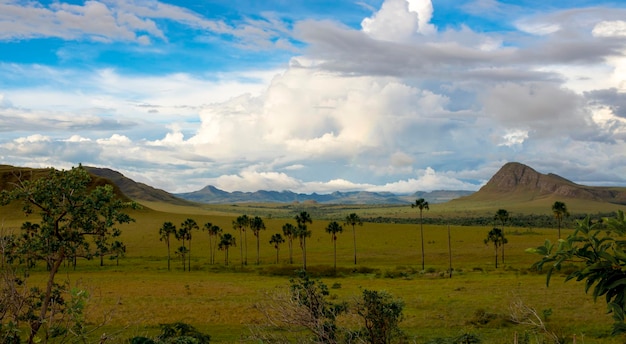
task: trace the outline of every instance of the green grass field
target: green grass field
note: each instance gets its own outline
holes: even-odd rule
[[[93,334],[97,338],[104,331],[118,343],[136,335],[155,335],[159,324],[182,321],[193,325],[211,335],[215,343],[239,342],[248,339],[250,327],[264,322],[254,305],[271,289],[288,286],[290,276],[275,275],[279,271],[296,271],[303,259],[298,244],[294,242],[294,265],[288,265],[288,243],[281,245],[279,264],[275,264],[276,250],[268,243],[272,234],[281,232],[283,223],[291,222],[292,208],[281,205],[224,205],[199,208],[146,204],[155,210],[132,211],[136,222],[123,226],[122,240],[127,244],[127,254],[117,265],[108,259],[102,268],[97,261],[79,261],[76,270],[65,266],[57,278],[90,291],[88,314],[91,325],[105,324]],[[365,224],[357,229],[358,269],[367,273],[354,273],[352,228],[345,226],[337,241],[338,275],[320,279],[330,287],[333,300],[353,300],[363,289],[384,290],[405,301],[404,319],[400,325],[412,343],[424,343],[435,338],[451,337],[464,333],[476,334],[486,343],[512,343],[515,334],[530,333],[531,328],[496,320],[483,325],[475,324],[480,312],[494,315],[499,319],[509,317],[511,305],[520,301],[540,312],[551,309],[552,313],[547,322],[550,329],[570,339],[575,335],[579,343],[623,343],[626,337],[609,337],[612,321],[601,298],[596,304],[585,292],[583,284],[574,282],[563,283],[563,275],[553,276],[551,286],[545,287],[545,275],[528,270],[539,257],[523,252],[526,248],[539,246],[547,239],[556,240],[556,229],[504,228],[509,242],[505,247],[505,264],[496,270],[494,266],[494,248],[483,243],[490,228],[450,226],[453,277],[449,278],[448,226],[424,225],[426,271],[422,274],[418,224]],[[172,254],[172,271],[167,271],[166,244],[159,240],[158,230],[166,220],[178,225],[187,218],[192,218],[201,226],[207,222],[215,223],[237,238],[237,246],[230,249],[230,266],[224,266],[224,252],[218,252],[215,265],[209,265],[209,241],[206,232],[195,232],[192,241],[192,271],[183,271],[181,262]],[[312,207],[310,212],[313,216],[312,237],[307,240],[307,259],[309,271],[331,271],[333,263],[332,237],[323,231],[329,221],[314,217],[322,211]],[[267,229],[261,232],[260,265],[256,265],[256,241],[251,232],[247,234],[247,266],[242,268],[239,233],[232,229],[232,219],[243,214],[263,216]],[[341,219],[351,211],[362,216],[419,217],[411,207],[336,206],[324,210],[324,219]],[[24,219],[17,208],[9,206],[0,208],[4,231],[19,228]],[[39,270],[32,272],[32,283],[41,282],[46,274],[40,263]],[[424,216],[441,215],[435,209]],[[308,205],[299,205],[306,211]]]

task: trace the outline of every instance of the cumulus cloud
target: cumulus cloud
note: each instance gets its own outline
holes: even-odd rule
[[[7,78],[28,80],[20,87],[3,89],[0,98],[0,155],[4,162],[65,165],[79,163],[116,168],[140,181],[174,192],[192,191],[211,184],[228,191],[287,190],[299,192],[325,192],[362,190],[407,193],[445,189],[476,190],[507,161],[520,161],[543,171],[559,173],[564,177],[626,184],[623,164],[611,162],[625,150],[624,76],[626,43],[621,38],[621,12],[595,8],[530,14],[511,22],[527,34],[475,31],[461,24],[439,29],[432,24],[433,4],[427,0],[386,0],[361,21],[360,29],[327,20],[300,20],[292,24],[270,14],[233,24],[211,21],[185,9],[157,2],[127,2],[114,0],[73,5],[56,3],[50,5],[6,3],[0,5],[0,40],[27,37],[60,37],[66,39],[143,41],[168,40],[161,21],[170,20],[208,32],[237,35],[236,44],[268,47],[281,41],[288,49],[296,38],[304,48],[285,68],[213,74],[170,73],[158,75],[129,74],[116,68],[66,69],[32,65],[0,64],[0,73]],[[16,17],[30,23],[39,16],[56,18],[31,27],[9,26]],[[505,6],[495,1],[477,1],[473,9],[493,8],[495,14]]]

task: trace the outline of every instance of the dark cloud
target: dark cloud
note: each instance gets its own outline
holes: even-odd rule
[[[620,92],[615,88],[609,88],[611,89],[597,90],[585,92],[585,96],[590,100],[592,104],[601,106],[605,106],[611,109],[614,114],[619,117],[626,118],[626,92]]]

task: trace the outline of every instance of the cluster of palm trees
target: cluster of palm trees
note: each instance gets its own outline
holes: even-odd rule
[[[165,222],[159,230],[160,240],[166,242],[168,254],[168,270],[171,270],[171,238],[181,241],[181,246],[174,251],[181,258],[183,265],[183,270],[191,270],[191,248],[192,234],[194,230],[202,230],[207,232],[209,237],[210,257],[210,264],[215,264],[215,255],[217,250],[224,251],[224,264],[229,265],[229,248],[237,246],[237,240],[233,234],[223,232],[222,228],[209,222],[200,227],[194,219],[186,219],[178,228],[171,222]],[[306,271],[307,264],[306,239],[312,236],[309,226],[313,222],[309,212],[303,211],[294,217],[295,223],[287,222],[282,227],[282,233],[276,233],[271,236],[269,243],[276,251],[276,263],[280,262],[279,253],[281,244],[287,242],[289,249],[289,264],[294,264],[293,253],[294,242],[297,240],[302,253],[302,268]],[[261,231],[267,229],[263,219],[257,216],[251,217],[242,214],[232,221],[232,226],[234,230],[239,232],[241,266],[248,265],[247,234],[250,230],[256,238],[256,264],[260,265],[260,237]],[[357,264],[356,237],[356,226],[362,226],[363,224],[359,216],[355,213],[351,213],[346,218],[344,224],[352,227],[354,248],[354,264]],[[326,232],[331,234],[334,251],[334,267],[336,270],[336,246],[338,235],[343,232],[343,226],[336,221],[331,221],[326,228]]]

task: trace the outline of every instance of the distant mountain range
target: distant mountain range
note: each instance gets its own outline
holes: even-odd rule
[[[554,174],[542,174],[523,164],[513,162],[505,164],[478,192],[456,190],[458,191],[443,190],[428,192],[418,192],[408,195],[398,195],[386,192],[367,192],[363,191],[347,192],[335,192],[328,194],[305,194],[286,191],[227,192],[209,185],[195,192],[172,194],[145,184],[136,182],[113,170],[105,168],[84,167],[97,178],[93,183],[100,184],[109,180],[122,195],[137,201],[161,202],[176,205],[192,205],[200,203],[221,204],[250,202],[261,203],[284,203],[307,202],[331,204],[402,204],[411,203],[422,197],[432,204],[448,202],[463,204],[485,202],[496,204],[506,202],[514,202],[523,203],[555,200],[579,200],[626,205],[626,187],[595,187],[580,185]],[[20,174],[27,178],[32,175],[34,179],[44,174],[45,170],[0,165],[0,189],[10,188]]]
[[[177,197],[194,202],[203,203],[216,204],[250,202],[265,203],[281,203],[310,202],[331,204],[404,204],[413,202],[417,198],[425,198],[431,203],[441,203],[446,202],[452,199],[468,195],[474,192],[457,190],[456,191],[442,190],[427,192],[419,192],[409,195],[399,195],[387,192],[369,192],[365,191],[343,192],[338,191],[328,194],[320,194],[314,193],[310,194],[296,193],[289,191],[270,191],[262,190],[254,192],[243,192],[239,191],[231,192],[227,192],[219,189],[213,186],[207,186],[201,190],[187,193],[173,194]]]

